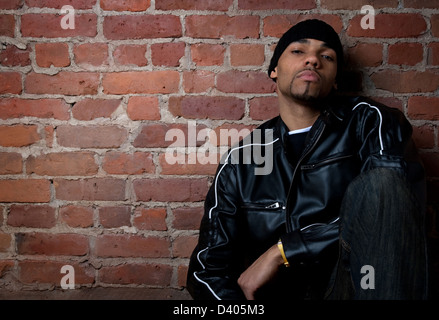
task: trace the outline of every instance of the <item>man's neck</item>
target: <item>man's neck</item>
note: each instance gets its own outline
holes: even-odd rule
[[[287,126],[290,131],[296,130],[312,126],[317,119],[320,114],[319,110],[307,104],[296,101],[289,101],[287,104],[280,99],[279,101],[280,115],[282,119]]]

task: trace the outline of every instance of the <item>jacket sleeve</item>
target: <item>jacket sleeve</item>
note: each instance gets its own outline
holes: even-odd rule
[[[235,265],[240,259],[235,258],[239,255],[239,248],[237,242],[239,224],[237,212],[236,198],[238,194],[236,184],[236,176],[233,166],[225,164],[219,168],[205,201],[205,211],[201,223],[198,243],[190,259],[187,281],[187,288],[193,299],[218,299],[235,300],[246,299],[237,283],[239,267]]]
[[[369,100],[356,105],[356,115],[360,124],[357,133],[357,138],[361,146],[359,151],[359,155],[362,165],[362,172],[372,169],[382,167],[391,168],[400,172],[407,179],[419,201],[425,211],[426,188],[426,184],[424,167],[418,153],[412,137],[413,128],[402,112],[397,109],[387,107]]]
[[[406,118],[399,110],[364,102],[356,105],[353,109],[353,123],[357,124],[353,127],[358,143],[358,156],[361,162],[361,173],[376,168],[382,167],[395,169],[404,175],[412,186],[412,190],[417,196],[422,209],[425,210],[425,176],[423,166],[411,137],[412,127]],[[291,263],[305,264],[318,261],[325,251],[330,249],[334,245],[338,243],[339,229],[339,222],[337,218],[332,223],[318,223],[286,234],[281,237],[286,258]]]
[[[325,252],[330,252],[338,242],[339,230],[339,220],[335,219],[334,221],[326,224],[322,223],[314,224],[285,234],[280,237],[283,244],[284,252],[287,260],[292,264],[307,264],[319,262],[320,258],[325,256]]]

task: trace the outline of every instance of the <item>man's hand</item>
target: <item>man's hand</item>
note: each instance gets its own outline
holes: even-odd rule
[[[257,290],[274,278],[279,268],[284,262],[277,244],[269,249],[262,255],[246,270],[242,273],[238,280],[238,283],[245,295],[248,300],[254,300],[254,295]]]

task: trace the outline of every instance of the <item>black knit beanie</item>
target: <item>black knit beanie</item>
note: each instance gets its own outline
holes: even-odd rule
[[[268,70],[269,78],[271,73],[277,65],[280,57],[286,48],[293,42],[303,39],[313,39],[323,41],[336,52],[337,58],[337,79],[340,77],[343,64],[343,49],[338,35],[330,25],[320,20],[314,19],[310,19],[298,23],[285,32],[279,40],[272,57]],[[277,81],[274,78],[273,81]]]

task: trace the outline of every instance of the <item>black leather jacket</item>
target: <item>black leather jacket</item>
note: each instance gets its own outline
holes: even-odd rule
[[[279,116],[259,126],[260,139],[252,132],[252,141],[245,139],[237,146],[229,150],[219,167],[205,201],[205,213],[200,226],[199,242],[191,257],[188,273],[187,289],[194,299],[244,299],[243,295],[237,283],[237,278],[258,257],[281,238],[288,261],[292,264],[292,268],[284,268],[280,274],[278,284],[266,292],[265,298],[274,298],[278,294],[286,294],[280,288],[287,289],[292,297],[300,281],[306,278],[300,270],[312,270],[314,274],[304,282],[310,282],[326,272],[326,280],[335,263],[339,229],[338,219],[341,202],[346,189],[350,182],[363,171],[378,167],[394,168],[404,173],[418,191],[422,189],[424,180],[424,172],[411,139],[412,127],[400,111],[361,97],[349,98],[340,98],[328,103],[308,134],[305,148],[299,161],[293,164],[287,139],[288,129]],[[294,283],[288,283],[293,273],[297,276]],[[262,171],[264,165],[268,171]],[[260,161],[265,155],[265,162]]]

